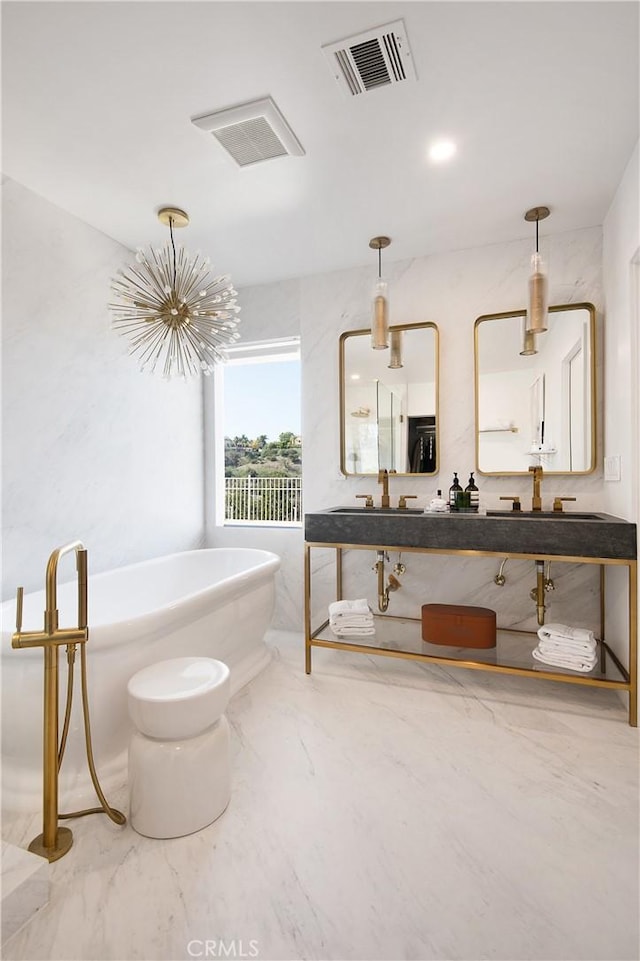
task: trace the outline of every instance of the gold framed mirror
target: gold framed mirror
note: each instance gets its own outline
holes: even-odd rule
[[[476,466],[478,473],[489,475],[527,474],[530,466],[540,464],[547,474],[589,474],[596,468],[596,358],[595,307],[588,303],[550,306],[547,332],[534,335],[525,333],[526,310],[479,316],[474,327],[475,379],[475,430]]]
[[[438,473],[439,442],[438,385],[439,361],[439,342],[437,324],[430,322],[390,326],[390,348],[383,350],[372,350],[370,328],[347,331],[340,336],[339,351],[340,418],[340,469],[344,475],[373,475],[383,468],[400,474],[431,475]]]

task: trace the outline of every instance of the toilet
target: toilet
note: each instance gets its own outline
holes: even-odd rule
[[[224,713],[230,697],[230,670],[224,662],[204,657],[181,657],[156,663],[137,672],[128,681],[128,710],[135,729],[129,743],[128,771],[131,826],[140,834],[152,838],[172,838],[191,834],[204,828],[223,813],[230,799],[230,768],[229,727]]]

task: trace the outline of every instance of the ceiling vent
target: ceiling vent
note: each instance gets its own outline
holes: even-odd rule
[[[322,47],[337,81],[347,95],[353,96],[382,87],[417,79],[403,21],[402,19]]]
[[[192,122],[205,131],[210,132],[239,166],[244,167],[270,159],[285,156],[304,156],[304,150],[271,97],[268,97],[209,114],[192,118]]]

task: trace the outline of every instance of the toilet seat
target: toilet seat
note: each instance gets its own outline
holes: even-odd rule
[[[162,661],[142,669],[130,678],[127,689],[129,714],[138,731],[153,739],[176,740],[196,736],[217,722],[224,712],[230,697],[230,672],[227,665],[212,658],[198,657],[182,657]]]

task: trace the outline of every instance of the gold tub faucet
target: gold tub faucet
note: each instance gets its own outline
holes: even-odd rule
[[[543,470],[542,466],[531,466],[528,471],[533,473],[533,484],[532,511],[542,511],[541,485],[543,476]]]
[[[65,546],[54,550],[49,559],[46,572],[46,608],[44,614],[44,630],[22,632],[23,587],[18,588],[17,601],[16,632],[12,635],[12,648],[43,647],[44,653],[43,767],[43,832],[30,843],[29,850],[52,861],[62,857],[72,845],[72,831],[58,826],[58,648],[62,645],[74,651],[76,643],[85,644],[88,638],[87,613],[87,552],[81,541],[75,541]],[[78,623],[76,628],[60,628],[58,624],[57,593],[57,570],[60,557],[72,551],[76,553],[78,593]]]

